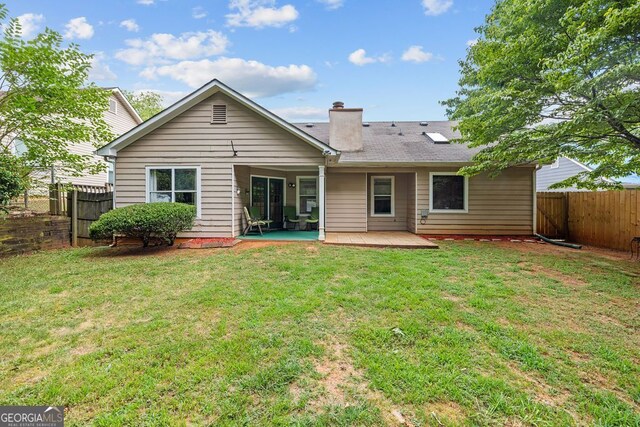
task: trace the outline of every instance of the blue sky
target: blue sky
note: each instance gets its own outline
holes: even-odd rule
[[[92,75],[97,84],[135,90],[158,90],[170,102],[216,77],[287,119],[294,121],[327,120],[327,110],[333,101],[341,100],[349,107],[363,107],[365,120],[445,120],[445,109],[437,102],[454,95],[459,74],[457,61],[464,56],[469,42],[475,39],[474,27],[480,25],[493,2],[489,0],[301,0],[143,0],[79,1],[21,0],[7,2],[11,17],[20,17],[26,39],[47,26],[65,35],[65,40],[78,43],[85,52],[97,54]]]

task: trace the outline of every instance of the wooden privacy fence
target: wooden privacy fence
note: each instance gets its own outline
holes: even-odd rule
[[[70,239],[72,246],[89,245],[92,243],[89,236],[89,226],[103,214],[113,208],[113,191],[111,185],[100,186],[70,185],[55,184],[51,186],[50,195],[50,213],[56,215],[61,215],[71,217],[71,226]]]
[[[567,198],[565,193],[551,192],[537,193],[537,226],[536,231],[540,234],[550,238],[555,238],[562,239],[568,237],[568,226]]]
[[[565,238],[569,240],[584,244],[620,250],[629,250],[631,240],[635,237],[640,235],[640,190],[635,190],[556,193],[552,192],[538,193],[537,198],[538,211],[537,216],[537,229],[539,234],[555,238]]]

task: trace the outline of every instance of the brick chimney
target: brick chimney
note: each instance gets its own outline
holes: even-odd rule
[[[329,138],[329,145],[338,150],[344,152],[362,151],[363,147],[362,126],[362,120],[363,108],[344,108],[344,103],[337,101],[333,105],[329,112],[330,131]]]

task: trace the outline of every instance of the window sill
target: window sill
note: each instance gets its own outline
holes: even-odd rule
[[[375,214],[371,213],[370,216],[373,217],[385,217],[389,218],[391,217],[395,217],[395,215],[394,213],[388,214]]]
[[[429,213],[430,214],[442,214],[461,213],[468,213],[468,209],[458,210],[452,210],[454,209],[448,210],[447,209],[441,210],[431,210],[430,208]]]

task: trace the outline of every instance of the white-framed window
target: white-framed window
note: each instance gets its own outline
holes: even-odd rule
[[[395,210],[395,176],[371,176],[371,216],[394,216]]]
[[[453,172],[430,172],[429,195],[430,213],[468,213],[468,177],[459,175]]]
[[[109,112],[114,113],[112,114],[117,114],[117,102],[114,98],[110,98],[109,101]]]
[[[309,215],[314,207],[318,207],[318,176],[298,176],[296,184],[296,207],[298,215]]]
[[[108,174],[107,183],[112,184],[114,184],[114,167],[113,163],[108,163],[107,166]]]
[[[194,205],[197,209],[197,217],[201,217],[201,175],[199,166],[146,166],[146,202],[176,202]]]

